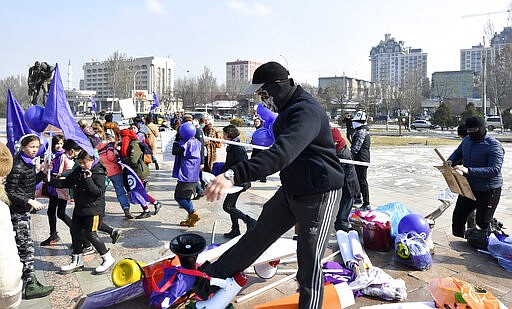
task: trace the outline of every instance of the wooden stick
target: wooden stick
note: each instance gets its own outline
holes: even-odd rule
[[[277,281],[257,290],[252,292],[237,299],[236,300],[237,303],[242,302],[253,297],[258,295],[266,291],[287,281],[295,278],[297,274],[297,272],[295,272],[295,273],[288,276]],[[322,264],[329,260],[340,253],[339,249],[337,251],[327,256],[321,260]]]

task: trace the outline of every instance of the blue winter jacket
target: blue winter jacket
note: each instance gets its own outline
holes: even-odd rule
[[[468,168],[469,173],[466,176],[470,185],[472,190],[476,192],[488,191],[502,187],[503,180],[501,171],[505,152],[500,142],[487,133],[482,140],[472,141],[469,136],[465,137],[457,148],[449,158],[453,162],[458,162],[462,159],[463,165]]]

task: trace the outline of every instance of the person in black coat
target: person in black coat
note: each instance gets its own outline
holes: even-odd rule
[[[110,252],[97,234],[98,229],[105,211],[105,191],[106,169],[98,159],[90,155],[86,151],[81,151],[78,156],[79,167],[74,169],[69,175],[64,178],[58,179],[52,179],[48,184],[58,188],[72,188],[75,201],[75,206],[73,211],[71,233],[73,250],[71,263],[61,267],[61,273],[69,273],[83,269],[83,251],[82,240],[83,234],[87,238],[102,257],[103,263],[95,269],[95,274],[100,274],[106,271],[112,266],[115,261]]]
[[[20,140],[21,148],[14,158],[12,170],[6,179],[5,190],[10,201],[11,205],[10,209],[11,215],[11,219],[15,233],[15,237],[21,262],[23,263],[23,298],[28,299],[44,297],[50,294],[54,288],[53,286],[43,286],[37,279],[35,275],[34,260],[34,244],[31,234],[30,226],[31,212],[43,209],[43,204],[34,199],[37,184],[42,181],[45,176],[44,171],[37,171],[36,165],[37,157],[40,147],[40,138],[35,134],[29,134],[24,136]]]
[[[243,190],[231,194],[227,194],[223,204],[223,210],[227,212],[230,216],[232,225],[230,232],[224,234],[224,237],[231,239],[241,234],[238,221],[240,218],[247,226],[247,230],[252,229],[256,223],[256,220],[235,207],[239,195],[251,186],[250,182],[238,184],[243,187]],[[233,166],[240,162],[247,160],[248,158],[246,151],[243,146],[228,144],[226,148],[226,161],[220,173],[224,173]],[[239,142],[238,137],[240,133],[236,127],[232,125],[228,125],[223,128],[223,136],[225,140]]]
[[[345,173],[345,181],[342,190],[342,196],[339,208],[334,225],[336,231],[341,230],[348,232],[350,228],[350,225],[348,217],[353,206],[355,196],[359,193],[360,189],[355,167],[353,164],[341,163]],[[352,160],[351,152],[345,140],[342,136],[340,131],[336,128],[331,128],[331,132],[335,143],[337,156],[342,159]]]

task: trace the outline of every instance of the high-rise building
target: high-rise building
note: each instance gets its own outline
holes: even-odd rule
[[[471,49],[460,49],[460,70],[463,71],[470,70],[474,72],[482,72],[482,57],[485,55],[487,59],[490,59],[492,54],[492,49],[489,47],[485,47],[481,44],[473,46]]]
[[[250,82],[252,78],[253,74],[257,67],[258,67],[262,64],[256,61],[240,60],[230,62],[226,62],[226,89],[230,96],[234,97],[238,95]]]
[[[172,94],[174,90],[175,64],[171,58],[150,56],[146,57],[136,58],[127,60],[127,67],[128,71],[125,78],[128,85],[128,90],[132,90],[143,91],[150,94],[154,91],[160,96],[164,94]],[[85,63],[83,67],[84,73],[84,79],[80,81],[80,90],[92,90],[96,91],[95,101],[100,104],[100,109],[109,108],[107,98],[111,100],[114,96],[120,99],[124,99],[129,94],[120,94],[114,93],[109,85],[109,77],[107,65],[107,61],[91,61]]]
[[[377,46],[373,47],[370,52],[371,70],[371,81],[380,83],[380,84],[400,87],[410,73],[420,74],[425,80],[427,77],[427,53],[423,53],[422,49],[413,49],[410,47],[405,47],[403,41],[397,41],[389,34],[385,34],[385,40],[380,42]]]

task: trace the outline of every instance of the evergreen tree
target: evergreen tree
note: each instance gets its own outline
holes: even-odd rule
[[[438,108],[436,110],[433,116],[432,123],[441,127],[441,130],[444,130],[444,128],[448,128],[452,126],[453,126],[454,120],[451,114],[451,112],[448,106],[445,102],[442,102]]]
[[[476,116],[480,116],[480,114],[477,109],[476,106],[472,103],[468,103],[466,106],[466,110],[463,112],[461,116],[462,116],[461,122],[464,124],[466,119],[472,117]]]

